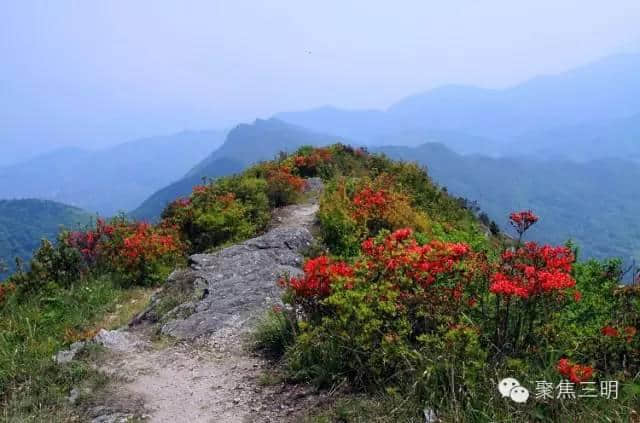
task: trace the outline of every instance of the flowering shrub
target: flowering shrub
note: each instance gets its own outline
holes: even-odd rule
[[[99,218],[96,223],[96,228],[83,231],[76,231],[70,232],[64,241],[67,245],[79,251],[82,255],[85,261],[89,264],[95,264],[98,258],[100,251],[99,252],[100,241],[112,236],[115,230],[115,227],[104,220]]]
[[[205,186],[199,186],[195,187],[190,197],[178,200],[169,205],[162,215],[164,223],[177,227],[183,239],[188,244],[190,252],[202,252],[232,242],[243,240],[252,236],[265,227],[270,217],[267,181],[263,178],[244,175],[218,179],[215,183]]]
[[[586,382],[592,378],[594,370],[592,367],[585,365],[577,364],[573,363],[567,359],[564,358],[559,360],[556,367],[558,372],[563,376],[569,379],[571,382],[576,383]]]
[[[394,178],[388,174],[384,173],[369,183],[365,183],[362,188],[355,192],[351,204],[351,216],[366,229],[368,236],[374,236],[382,229],[394,230],[404,227],[411,227],[418,231],[424,232],[428,230],[429,226],[426,216],[415,209],[412,205],[409,196],[399,189]]]
[[[539,218],[530,210],[525,211],[515,212],[510,214],[510,223],[516,230],[519,236],[520,241],[523,235],[531,226],[537,222]]]
[[[143,285],[156,283],[164,276],[164,266],[174,266],[183,255],[184,248],[181,242],[176,228],[165,224],[156,226],[141,222],[135,223],[128,222],[123,218],[117,218],[108,223],[102,220],[98,221],[95,229],[90,229],[84,232],[72,232],[66,239],[66,245],[77,250],[83,258],[88,269],[97,267],[113,274],[117,274],[125,285]]]
[[[420,232],[428,232],[430,228],[429,220],[426,215],[412,206],[409,196],[400,191],[393,177],[387,174],[382,174],[372,181],[362,181],[351,179],[341,179],[335,185],[327,187],[320,203],[320,210],[318,215],[321,225],[323,238],[328,247],[336,254],[347,256],[357,254],[361,242],[365,239],[376,235],[382,230],[394,230],[405,227],[410,227]]]
[[[163,226],[154,227],[146,223],[138,223],[125,226],[121,225],[117,227],[118,232],[105,247],[105,252],[110,258],[109,266],[113,266],[124,275],[123,279],[132,284],[149,284],[158,282],[157,278],[163,274],[157,268],[162,264],[173,265],[182,254],[183,249],[181,245],[175,228]]]
[[[504,296],[513,296],[525,299],[546,294],[557,293],[561,294],[566,290],[575,287],[575,281],[570,274],[573,263],[575,259],[570,249],[565,247],[540,246],[532,241],[514,251],[508,250],[503,253],[500,271],[492,276],[490,288],[491,292]]]
[[[317,148],[310,151],[303,151],[299,154],[293,157],[293,162],[300,175],[304,177],[313,177],[318,176],[319,167],[330,162],[333,156],[332,151],[328,148]]]
[[[279,207],[294,203],[305,187],[305,180],[293,174],[291,168],[283,165],[279,165],[267,170],[267,177],[266,175],[268,195],[272,206]]]
[[[469,253],[469,247],[463,244],[434,241],[422,245],[417,242],[411,229],[404,228],[391,233],[383,232],[377,238],[364,240],[361,247],[362,254],[352,265],[323,256],[307,261],[304,276],[284,279],[281,283],[287,288],[286,301],[298,309],[313,325],[303,339],[324,339],[329,336],[337,344],[327,348],[339,348],[351,358],[345,358],[344,367],[354,366],[358,362],[367,364],[365,369],[350,368],[349,371],[370,372],[369,377],[389,375],[399,368],[420,335],[432,333],[441,325],[450,325],[456,322],[461,312],[472,306],[464,288],[469,280],[465,276],[464,260]],[[305,357],[306,352],[298,350]]]
[[[580,301],[581,293],[574,289],[576,282],[571,274],[572,268],[575,258],[571,249],[564,246],[541,246],[534,242],[528,242],[522,245],[522,237],[529,228],[538,221],[538,217],[531,211],[512,212],[509,219],[519,236],[515,249],[507,249],[502,254],[498,270],[491,276],[489,289],[496,297],[494,344],[502,351],[509,350],[516,353],[535,344],[535,330],[546,321],[546,317],[562,308],[570,295],[575,302]]]

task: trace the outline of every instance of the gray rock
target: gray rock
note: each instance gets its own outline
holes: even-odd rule
[[[99,333],[93,339],[96,343],[103,346],[108,349],[115,351],[124,352],[132,351],[142,349],[146,346],[139,338],[129,332],[116,330],[108,331],[102,328]]]
[[[67,398],[70,403],[73,404],[76,402],[80,394],[79,390],[77,388],[73,388],[70,393],[69,397]]]
[[[86,345],[86,342],[79,341],[72,344],[68,350],[62,350],[56,353],[56,354],[53,358],[54,362],[58,364],[65,364],[71,362],[82,348]]]
[[[310,193],[318,193],[323,190],[324,185],[322,179],[317,177],[313,177],[315,178],[310,178],[306,179],[304,188],[305,192]]]
[[[192,310],[191,315],[171,319],[163,325],[161,330],[164,334],[183,339],[189,339],[216,332],[224,328],[243,328],[259,310],[263,310],[269,303],[268,298],[280,298],[281,290],[277,285],[278,279],[284,275],[298,275],[303,261],[302,252],[311,245],[313,239],[308,227],[313,219],[307,219],[299,225],[286,222],[263,235],[222,250],[214,254],[198,254],[191,257],[191,268],[181,277],[199,281],[200,289],[207,293],[199,300],[177,307]],[[308,205],[314,212],[315,208]]]

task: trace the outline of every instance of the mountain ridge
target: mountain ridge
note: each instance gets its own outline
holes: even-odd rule
[[[640,112],[640,78],[636,77],[640,70],[640,54],[628,54],[607,57],[557,74],[540,76],[503,89],[488,89],[463,85],[447,85],[403,98],[383,110],[346,110],[326,107],[304,111],[279,113],[274,116],[289,123],[301,125],[315,131],[335,131],[363,143],[369,142],[373,138],[405,130],[425,129],[451,131],[487,138],[495,142],[509,143],[516,137],[532,130],[551,129],[556,127],[624,118]]]
[[[178,178],[203,156],[220,144],[224,133],[217,131],[189,131],[166,136],[144,138],[127,142],[102,150],[93,151],[76,148],[65,148],[47,153],[16,165],[0,168],[0,198],[40,198],[68,204],[105,215],[112,215],[132,208],[156,190]]]

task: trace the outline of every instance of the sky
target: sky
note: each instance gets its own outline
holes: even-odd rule
[[[329,104],[344,108],[385,108],[403,97],[451,83],[501,89],[540,74],[558,73],[612,54],[640,51],[640,1],[573,0],[499,1],[486,0],[412,1],[309,0],[105,1],[68,0],[44,1],[1,1],[0,11],[0,166],[63,146],[99,148],[146,136],[167,134],[187,129],[220,129],[280,112],[306,109]]]

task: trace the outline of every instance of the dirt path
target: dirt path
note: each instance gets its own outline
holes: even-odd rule
[[[92,422],[115,422],[139,419],[152,422],[280,422],[295,421],[322,398],[310,387],[284,384],[279,379],[273,365],[247,348],[247,337],[256,319],[277,297],[275,282],[280,273],[296,270],[302,262],[301,251],[310,238],[309,230],[314,221],[317,205],[312,201],[307,204],[290,206],[276,211],[271,229],[264,235],[214,254],[193,256],[190,270],[180,276],[194,286],[200,286],[205,294],[173,311],[176,317],[163,324],[162,332],[183,339],[170,346],[159,347],[150,341],[151,326],[142,324],[123,332],[112,332],[112,342],[103,342],[108,350],[100,368],[113,376],[117,382],[108,387],[100,402],[89,407],[87,414]],[[192,313],[185,317],[178,313],[186,307]]]
[[[112,351],[101,368],[116,378],[118,384],[109,387],[103,403],[92,407],[88,412],[93,422],[118,422],[136,418],[151,422],[280,422],[295,421],[321,399],[311,387],[300,385],[289,385],[279,381],[272,364],[248,351],[235,333],[223,334],[198,342],[183,342],[164,348],[158,348],[144,343],[146,337],[144,333],[130,332],[141,345],[128,351]]]

